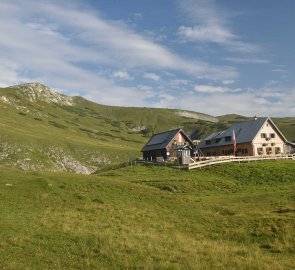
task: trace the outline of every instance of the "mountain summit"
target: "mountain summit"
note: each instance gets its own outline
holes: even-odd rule
[[[49,103],[55,103],[61,105],[73,106],[75,104],[74,102],[74,98],[69,96],[63,95],[55,91],[44,85],[37,82],[34,82],[30,83],[22,84],[10,87],[11,88],[15,88],[19,94],[21,94],[28,98],[28,100],[32,102],[43,101]]]

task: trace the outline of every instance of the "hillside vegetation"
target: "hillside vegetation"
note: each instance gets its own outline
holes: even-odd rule
[[[198,127],[204,132],[213,128],[217,129],[219,125],[216,118],[204,114],[177,110],[142,108],[117,107],[101,105],[94,103],[79,97],[70,97],[62,95],[38,83],[33,83],[0,89],[0,166],[17,167],[24,169],[50,171],[72,171],[82,173],[91,173],[99,167],[112,163],[116,163],[141,156],[140,150],[153,133],[173,128],[181,127],[189,132]],[[182,115],[189,115],[190,118]]]
[[[283,269],[294,269],[295,236],[294,225],[295,212],[294,203],[294,189],[295,161],[272,161],[259,163],[237,164],[230,164],[190,172],[161,167],[134,166],[90,176],[85,176],[74,174],[27,172],[1,168],[0,175],[0,214],[0,269],[228,269]]]
[[[125,161],[141,156],[140,150],[154,132],[158,132],[180,127],[190,134],[197,129],[197,137],[201,138],[206,133],[227,128],[232,121],[227,117],[221,120],[205,114],[187,111],[168,109],[119,107],[100,105],[78,97],[71,97],[62,95],[39,83],[31,83],[22,85],[0,89],[0,167],[16,167],[28,170],[51,171],[69,171],[88,174],[94,172],[98,168],[109,164]],[[295,137],[295,118],[289,118],[281,120],[279,126],[290,138]]]

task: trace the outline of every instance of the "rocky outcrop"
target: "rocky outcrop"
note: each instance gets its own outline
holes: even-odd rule
[[[185,111],[179,111],[175,113],[178,115],[184,117],[198,120],[202,120],[211,122],[216,123],[219,121],[218,119],[212,116],[195,112]]]
[[[18,89],[18,93],[23,95],[31,102],[43,101],[49,103],[56,103],[60,105],[64,105],[71,106],[75,105],[74,98],[69,96],[63,95],[53,90],[46,86],[39,83],[26,83],[28,84],[23,84],[12,87]]]

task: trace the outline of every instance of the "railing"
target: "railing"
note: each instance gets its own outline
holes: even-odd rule
[[[295,160],[295,154],[291,154],[289,155],[266,156],[255,156],[237,157],[233,156],[212,158],[207,160],[195,162],[188,164],[187,167],[188,170],[200,168],[209,166],[223,163],[238,162],[249,162],[253,161],[272,160],[287,160],[292,159],[290,160]]]
[[[171,162],[167,161],[161,162],[153,161],[140,160],[133,162],[133,165],[140,164],[142,164],[154,166],[163,166],[177,169],[181,169],[186,170],[188,166],[189,165],[182,165],[176,162]]]

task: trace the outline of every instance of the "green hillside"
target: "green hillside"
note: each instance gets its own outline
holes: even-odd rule
[[[189,134],[197,130],[197,138],[202,138],[206,133],[226,129],[231,123],[248,119],[246,117],[234,115],[228,115],[217,118],[201,113],[180,110],[149,108],[138,108],[107,106],[94,103],[79,97],[70,97],[62,95],[39,83],[32,83],[0,89],[0,167],[16,167],[24,169],[50,171],[70,171],[82,173],[91,173],[100,167],[108,164],[121,162],[141,156],[140,150],[154,132],[165,131],[174,128],[182,128]],[[295,140],[295,118],[273,119],[290,141]]]
[[[44,86],[37,83],[32,83],[18,86],[0,89],[0,161],[2,166],[16,166],[24,169],[62,171],[73,171],[85,173],[93,172],[96,168],[107,164],[119,162],[141,156],[140,150],[153,133],[179,127],[190,133],[198,127],[202,134],[208,130],[217,129],[220,125],[214,117],[199,113],[185,111],[165,109],[139,108],[118,107],[101,105],[94,103],[79,97],[69,97],[61,95]]]
[[[273,118],[273,119],[275,123],[278,127],[283,133],[289,141],[294,142],[295,142],[295,118]]]
[[[217,117],[220,121],[229,123],[230,124],[234,124],[232,123],[247,121],[251,119],[251,117],[247,117],[235,114],[229,114],[220,116]]]
[[[29,172],[7,169],[0,169],[0,214],[0,269],[6,269],[203,269],[255,269],[282,270],[293,269],[295,264],[294,253],[295,240],[294,221],[294,185],[295,161],[273,161],[267,162],[216,166],[206,170],[184,171],[161,167],[134,166],[91,176],[72,174]]]

